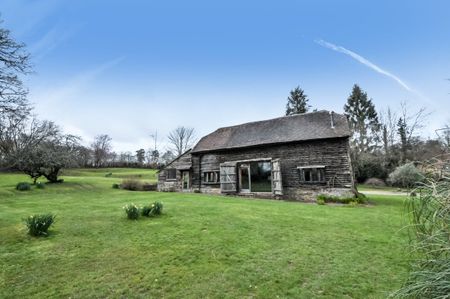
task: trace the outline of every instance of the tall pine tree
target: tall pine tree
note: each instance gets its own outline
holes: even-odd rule
[[[401,148],[401,160],[404,164],[406,162],[407,158],[408,138],[407,140],[408,128],[405,119],[404,120],[401,116],[397,124],[398,130],[399,131],[397,131],[400,138],[401,144],[400,142]]]
[[[377,113],[371,99],[368,99],[367,93],[361,90],[359,86],[355,84],[344,108],[345,113],[349,121],[349,123],[353,133],[353,137],[352,142],[356,153],[369,152],[376,146],[378,139],[378,133],[380,129],[380,125]]]
[[[308,112],[309,108],[311,107],[308,103],[309,100],[303,90],[298,86],[296,88],[290,91],[290,94],[288,98],[287,97],[288,102],[286,106],[286,115],[291,115],[304,113]]]

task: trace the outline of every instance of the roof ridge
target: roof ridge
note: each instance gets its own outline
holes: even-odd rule
[[[328,113],[333,112],[333,113],[338,115],[342,115],[342,114],[334,112],[335,111],[322,109],[323,110],[308,112],[302,113],[289,115],[277,117],[272,118],[263,120],[253,121],[246,122],[239,124],[228,126],[220,127],[213,132],[216,132],[225,129],[237,127],[250,124],[256,124],[275,120],[282,119],[297,117],[314,114],[324,113]]]

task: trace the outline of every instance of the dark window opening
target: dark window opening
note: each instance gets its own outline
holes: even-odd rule
[[[168,169],[166,170],[167,174],[167,179],[170,180],[176,180],[176,169]]]

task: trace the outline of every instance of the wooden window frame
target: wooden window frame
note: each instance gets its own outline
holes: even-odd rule
[[[202,180],[204,184],[219,184],[220,182],[220,172],[217,170],[213,171],[207,171],[203,172],[203,180]]]
[[[301,183],[306,184],[322,184],[326,183],[325,170],[326,167],[322,165],[311,165],[307,166],[303,166],[297,167],[299,171],[300,179]],[[308,170],[310,172],[309,177],[310,175],[310,179],[306,181],[306,174]],[[313,180],[313,172],[316,172],[317,178],[317,180]]]
[[[166,174],[167,172],[166,179],[168,181],[176,181],[177,179],[177,170],[174,168],[169,168],[171,169],[166,169]],[[174,173],[174,177],[170,177],[170,175],[168,175],[172,172]]]

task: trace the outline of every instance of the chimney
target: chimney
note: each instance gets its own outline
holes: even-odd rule
[[[330,113],[330,116],[331,128],[334,129],[334,112],[332,111],[328,112]]]

